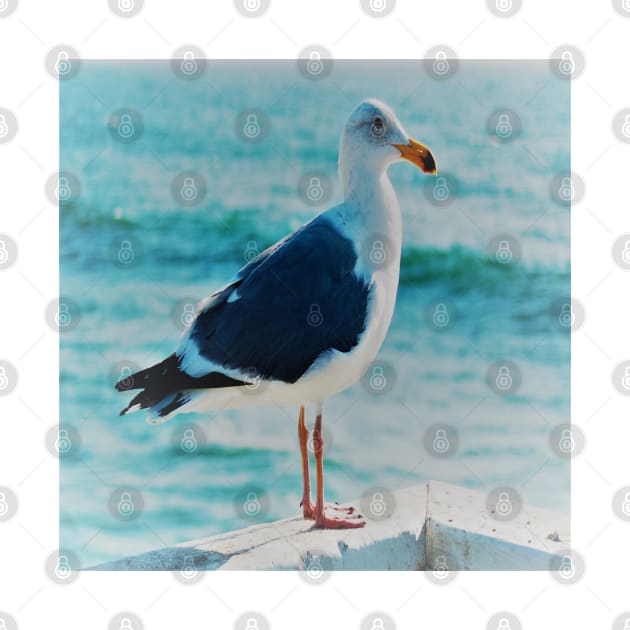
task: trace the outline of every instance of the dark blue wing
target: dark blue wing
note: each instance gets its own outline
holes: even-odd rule
[[[198,315],[190,331],[190,339],[201,356],[224,368],[241,370],[265,379],[275,379],[292,383],[299,379],[321,353],[332,348],[347,353],[357,344],[366,324],[369,290],[368,281],[354,273],[357,255],[352,241],[341,234],[325,216],[320,216],[262,254],[243,268],[228,287],[218,293]]]

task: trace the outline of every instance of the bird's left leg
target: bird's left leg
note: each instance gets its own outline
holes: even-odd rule
[[[359,513],[357,515],[355,508],[341,508],[337,506],[331,506],[332,514],[327,515],[324,502],[323,489],[323,449],[324,443],[321,429],[322,425],[322,414],[321,409],[317,412],[315,425],[313,433],[313,444],[315,453],[316,471],[316,492],[315,521],[314,528],[333,529],[359,528],[364,526],[365,522]],[[337,511],[337,516],[333,513]]]
[[[303,496],[301,502],[301,506],[303,510],[303,516],[307,519],[315,519],[315,511],[310,499],[310,481],[309,472],[308,449],[307,445],[309,433],[305,423],[305,408],[303,404],[300,408],[298,427],[298,433],[301,457],[302,465],[303,487]]]

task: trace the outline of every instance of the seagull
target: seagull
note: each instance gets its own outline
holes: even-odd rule
[[[385,339],[394,311],[399,278],[402,237],[401,210],[386,170],[395,162],[406,159],[426,173],[437,174],[436,162],[429,148],[409,136],[390,106],[370,97],[359,104],[350,115],[340,136],[338,166],[343,202],[322,213],[248,262],[226,285],[201,301],[176,350],[161,362],[121,379],[116,385],[117,391],[141,390],[121,412],[121,416],[145,408],[150,423],[159,424],[180,413],[244,407],[259,404],[299,405],[298,431],[303,481],[302,511],[305,519],[314,520],[314,529],[340,529],[364,527],[365,521],[355,508],[324,503],[322,416],[325,399],[355,384],[369,368]],[[312,437],[316,478],[315,505],[311,501],[308,450],[309,433],[305,420],[305,405],[314,407],[315,419]]]

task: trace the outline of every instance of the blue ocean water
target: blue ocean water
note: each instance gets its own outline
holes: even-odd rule
[[[375,395],[362,382],[329,400],[325,409],[327,499],[353,500],[376,486],[395,489],[437,479],[488,490],[505,485],[518,489],[525,503],[570,512],[570,465],[550,447],[550,433],[570,416],[570,336],[558,324],[557,305],[570,294],[570,209],[549,195],[553,177],[570,169],[570,91],[568,83],[555,79],[544,62],[461,61],[456,76],[442,81],[431,79],[420,62],[335,62],[330,76],[314,82],[300,75],[294,62],[210,62],[202,77],[187,81],[173,73],[170,62],[83,62],[78,76],[62,83],[60,97],[60,169],[71,174],[75,194],[60,204],[61,295],[72,299],[76,323],[61,334],[60,419],[75,439],[72,455],[61,459],[60,546],[75,551],[84,566],[157,547],[299,513],[301,485],[296,408],[258,407],[185,416],[158,427],[147,425],[142,414],[117,416],[130,397],[112,389],[128,365],[147,366],[173,352],[181,332],[181,304],[197,300],[223,284],[247,259],[341,198],[335,177],[339,131],[353,107],[368,95],[390,103],[411,135],[430,146],[454,194],[449,203],[437,203],[431,193],[435,182],[407,163],[389,169],[403,211],[404,243],[400,286],[393,324],[379,356],[390,382],[385,395]],[[517,392],[503,397],[487,385],[487,368],[501,359],[515,363],[522,381]],[[425,447],[426,430],[436,424],[448,424],[457,435],[457,451],[449,458],[434,457]],[[202,202],[192,206],[173,195],[173,182],[185,170],[201,174],[206,183]],[[112,113],[131,110],[141,114],[141,137],[130,143],[117,142],[111,132]],[[501,143],[492,132],[494,111],[512,109],[520,118],[519,136]],[[299,193],[301,180],[314,174],[332,185],[325,206],[316,206]],[[259,111],[266,130],[260,142],[242,139],[242,112]],[[119,489],[130,488],[137,505],[133,519],[119,518],[111,504]],[[442,330],[431,324],[437,303],[447,305],[451,324]],[[503,265],[493,253],[508,234],[515,257]],[[197,444],[193,454],[179,448],[185,428],[193,428]],[[256,515],[243,514],[242,503],[254,491],[262,508]],[[119,264],[122,242],[133,250],[133,264]]]

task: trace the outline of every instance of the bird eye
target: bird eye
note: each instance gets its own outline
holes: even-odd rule
[[[381,137],[385,132],[385,123],[384,119],[380,116],[376,116],[372,119],[371,130],[372,134],[377,137]]]

